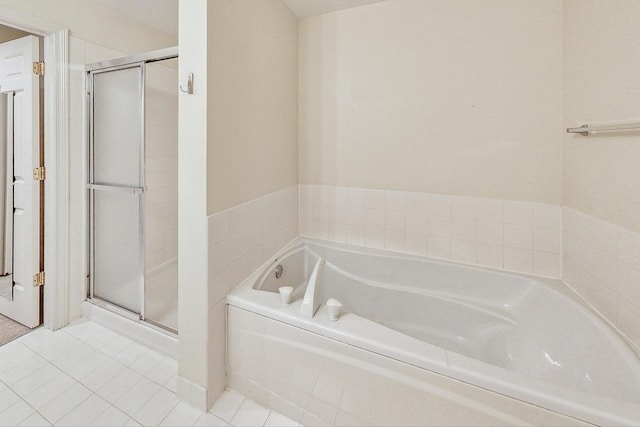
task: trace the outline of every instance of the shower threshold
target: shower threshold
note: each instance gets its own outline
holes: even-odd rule
[[[82,315],[87,318],[105,327],[121,334],[140,344],[147,346],[160,353],[177,360],[178,354],[178,338],[177,331],[174,331],[150,321],[140,319],[138,315],[106,302],[94,298],[83,301],[82,308]]]

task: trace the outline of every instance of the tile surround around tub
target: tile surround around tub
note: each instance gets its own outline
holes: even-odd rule
[[[209,348],[210,358],[208,368],[208,384],[224,384],[226,357],[226,296],[230,290],[263,264],[278,251],[298,235],[298,186],[291,186],[215,214],[208,217],[208,276],[210,317]],[[217,393],[212,387],[209,392]]]
[[[409,192],[374,190],[314,185],[299,185],[299,222],[301,235],[355,245],[425,256],[549,278],[561,278],[562,228],[562,211],[560,206],[539,203]]]
[[[575,209],[563,207],[563,281],[571,287],[637,346],[636,351],[640,353],[640,325],[637,320],[640,316],[640,234],[622,228],[583,213]]]
[[[298,235],[298,198],[297,185],[286,188],[212,215],[208,217],[209,263],[209,284],[212,295],[210,300],[212,305],[223,299],[230,290],[259,267],[284,246]]]

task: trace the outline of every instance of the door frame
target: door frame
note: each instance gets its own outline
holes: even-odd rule
[[[16,28],[43,37],[44,43],[44,59],[46,66],[44,81],[44,129],[44,164],[47,170],[44,201],[44,247],[46,282],[44,289],[43,311],[45,328],[55,330],[65,326],[69,320],[69,249],[70,213],[69,152],[69,62],[68,54],[69,38],[68,29],[41,19],[24,14],[5,6],[0,8],[0,24]]]

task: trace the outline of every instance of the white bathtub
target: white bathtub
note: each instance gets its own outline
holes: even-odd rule
[[[637,425],[640,421],[640,362],[635,354],[610,326],[574,300],[560,281],[539,281],[531,278],[415,257],[404,257],[378,251],[364,251],[301,239],[285,250],[266,269],[251,276],[229,295],[228,371],[231,385],[301,421],[343,424],[511,424],[560,424]],[[359,411],[353,397],[344,398],[351,376],[362,379],[362,370],[384,379],[375,396],[393,392],[383,402],[405,393],[403,400],[374,415],[365,407]],[[346,377],[342,385],[333,387],[341,398],[318,397],[317,387],[323,381],[323,366],[329,363]],[[329,297],[342,301],[346,313],[337,321],[329,321],[324,303]],[[288,285],[295,287],[293,304],[281,304],[277,288]],[[402,404],[413,399],[433,409],[424,414],[414,409],[410,417]],[[309,280],[319,259],[324,260],[321,278],[315,285]],[[320,306],[313,318],[301,314],[302,305]],[[283,276],[277,280],[273,274],[277,265],[283,265]],[[288,369],[303,371],[288,376]]]

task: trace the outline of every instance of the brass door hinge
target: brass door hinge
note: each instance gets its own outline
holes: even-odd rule
[[[44,167],[38,167],[33,169],[33,179],[37,181],[42,181],[46,180],[46,168]]]
[[[37,75],[42,76],[45,74],[45,63],[42,61],[38,61],[40,62],[33,62],[33,74]]]
[[[46,272],[42,271],[37,273],[33,276],[33,287],[37,287],[42,286],[45,284],[45,273]]]

